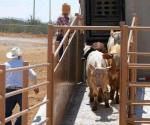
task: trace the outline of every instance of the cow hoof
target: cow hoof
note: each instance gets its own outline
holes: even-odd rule
[[[90,97],[90,102],[94,102],[94,98],[92,97]]]
[[[109,103],[106,103],[105,106],[105,108],[110,108],[110,107]]]
[[[98,97],[98,102],[101,103],[102,102],[102,98],[100,97]]]
[[[119,100],[116,100],[116,104],[119,104]]]
[[[97,106],[92,106],[92,111],[96,111],[97,110]]]

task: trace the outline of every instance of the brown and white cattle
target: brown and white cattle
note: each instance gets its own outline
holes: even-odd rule
[[[116,91],[116,94],[115,99],[116,103],[119,103],[119,92],[120,76],[120,47],[121,37],[121,33],[117,31],[118,32],[111,32],[111,36],[109,38],[108,45],[107,43],[108,53],[110,54],[114,57],[110,59],[107,58],[109,66],[111,67],[109,71],[109,77],[111,89],[110,96],[111,100],[115,101],[114,100],[114,95]]]
[[[98,102],[100,102],[104,101],[106,107],[109,107],[109,101],[108,103],[110,96],[109,97],[110,93],[109,80],[108,73],[108,69],[111,67],[107,67],[107,64],[104,58],[103,57],[103,53],[96,50],[89,53],[89,54],[87,58],[86,65],[87,84],[89,86],[90,92],[89,97],[90,95],[90,101],[93,102],[92,108],[93,112],[95,110],[97,110],[97,106]]]

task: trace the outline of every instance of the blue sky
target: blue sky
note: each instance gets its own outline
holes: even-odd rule
[[[7,17],[5,18],[10,17],[26,19],[29,19],[33,12],[33,0],[0,0],[0,18]],[[51,0],[52,6],[51,11],[52,9],[52,16],[51,16],[53,21],[57,19],[57,18],[61,13],[61,7],[63,3],[67,3],[71,5],[71,15],[74,15],[74,13],[78,12],[79,8],[78,0]],[[49,20],[49,0],[35,0],[36,2],[36,13],[35,18],[37,18],[44,22],[48,22]]]

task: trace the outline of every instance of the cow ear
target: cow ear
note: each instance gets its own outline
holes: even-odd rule
[[[113,55],[112,54],[104,53],[103,56],[104,59],[112,59],[113,57]]]
[[[111,28],[110,35],[111,36],[112,36],[114,32]]]

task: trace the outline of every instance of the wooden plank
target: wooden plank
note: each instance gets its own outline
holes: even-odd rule
[[[28,107],[28,91],[27,91],[23,93],[22,94],[22,111],[27,109]],[[28,85],[29,79],[28,81],[29,77],[29,70],[27,69],[25,70],[23,70],[23,88],[29,87],[28,86]],[[27,113],[23,115],[22,118],[22,125],[28,125],[28,113]],[[24,62],[24,66],[28,66],[30,64],[28,62]]]
[[[121,79],[120,77],[121,81],[120,94],[120,125],[127,125],[127,110],[126,106],[127,98],[127,89],[126,85],[127,87],[128,75],[127,59],[127,49],[128,33],[128,26],[125,25],[121,27],[122,38],[121,47]]]
[[[5,86],[5,77],[6,69],[5,65],[0,65],[0,70],[2,70],[1,74],[0,75],[0,96],[1,94],[0,103],[0,119],[1,125],[5,125],[5,91],[6,93]]]

